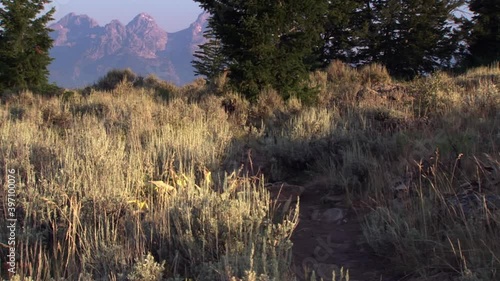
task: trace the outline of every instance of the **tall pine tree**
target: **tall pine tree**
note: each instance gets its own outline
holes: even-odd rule
[[[326,29],[325,61],[336,59],[359,65],[367,63],[376,62],[386,65],[392,75],[404,78],[411,78],[417,75],[431,72],[443,67],[449,67],[456,58],[462,36],[460,29],[460,20],[454,16],[454,11],[463,4],[464,0],[348,0],[344,1],[336,0],[331,0]]]
[[[55,9],[51,8],[48,12],[43,13],[46,4],[51,2],[47,0],[0,0],[2,6],[0,9],[0,91],[7,89],[13,89],[17,90],[26,89],[33,89],[45,86],[48,82],[47,78],[49,73],[47,68],[52,60],[49,56],[48,52],[52,45],[53,41],[49,35],[50,29],[47,28],[47,23],[52,20]]]
[[[192,61],[192,64],[195,69],[195,75],[199,75],[204,76],[209,84],[213,83],[216,78],[224,72],[228,65],[228,61],[222,52],[222,45],[221,40],[217,38],[212,29],[208,28],[204,33],[204,37],[208,40],[203,44],[198,46],[201,48],[194,53],[195,60]]]
[[[500,61],[500,0],[470,0],[469,9],[474,12],[472,32],[469,42],[469,50],[471,55],[470,60],[470,65],[486,65],[496,61]]]
[[[245,1],[237,0],[223,0],[219,1],[205,0],[195,0],[203,8],[212,15],[208,23],[222,43],[222,53],[228,60],[230,84],[249,98],[254,99],[258,93],[267,87],[275,88],[285,97],[294,94],[301,94],[301,83],[308,77],[309,70],[315,67],[318,60],[314,56],[318,54],[317,50],[321,47],[321,35],[324,24],[327,1],[321,0],[290,0],[286,1],[250,0]]]
[[[459,46],[461,33],[452,24],[460,21],[452,14],[463,4],[463,0],[409,0],[405,1],[395,0],[373,0],[374,23],[377,32],[372,50],[368,50],[372,60],[386,65],[392,75],[404,78],[411,78],[417,75],[431,72],[443,67],[450,67],[453,57]]]
[[[323,64],[327,65],[333,60],[340,60],[349,63],[358,63],[360,59],[358,56],[359,50],[363,45],[367,43],[368,29],[370,22],[370,15],[367,11],[367,1],[363,0],[332,0],[328,2],[328,8],[326,17],[325,30],[323,34],[324,42],[324,46],[320,52],[321,60]]]

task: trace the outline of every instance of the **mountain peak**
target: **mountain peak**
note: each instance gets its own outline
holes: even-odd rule
[[[205,23],[211,15],[207,12],[205,11],[201,13],[198,16],[196,21],[194,22],[201,23]]]
[[[145,13],[140,13],[131,21],[126,26],[128,31],[135,33],[151,32],[152,31],[161,33],[165,33],[157,24],[153,17]]]
[[[116,19],[114,19],[107,25],[123,25],[120,20]]]
[[[140,13],[130,22],[126,25],[127,39],[123,42],[127,45],[127,50],[142,58],[157,58],[159,52],[163,51],[166,47],[167,39],[167,32],[160,28],[152,17],[145,13]]]
[[[191,30],[191,37],[193,42],[198,43],[200,43],[204,41],[203,31],[207,28],[208,20],[211,15],[207,12],[202,12],[202,13],[198,15],[196,21],[191,24],[189,29]],[[197,47],[197,44],[195,44],[196,47],[194,47],[193,52]]]
[[[154,23],[156,26],[156,23],[153,17],[146,13],[141,13],[134,17],[134,19],[128,24],[132,24],[143,23],[141,24]]]
[[[50,36],[55,40],[54,46],[51,50],[51,56],[55,58],[49,69],[51,74],[50,80],[66,87],[80,86],[91,83],[106,74],[109,69],[130,67],[135,72],[141,75],[153,73],[164,79],[181,85],[195,79],[191,63],[194,58],[193,51],[204,39],[201,31],[206,24],[206,14],[201,14],[191,26],[183,30],[173,33],[168,33],[158,25],[151,15],[141,12],[125,25],[116,19],[102,27],[88,16],[70,13],[50,27],[54,29]]]
[[[55,25],[63,26],[68,27],[76,27],[74,26],[89,28],[93,28],[99,26],[99,25],[96,20],[95,20],[87,15],[83,14],[84,15],[78,15],[72,12],[61,18]]]
[[[143,19],[151,21],[154,21],[153,17],[146,13],[142,12],[143,13],[138,14],[135,18]]]

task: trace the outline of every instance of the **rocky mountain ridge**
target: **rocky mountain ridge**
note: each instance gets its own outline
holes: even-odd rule
[[[194,79],[194,72],[190,62],[194,59],[193,54],[204,41],[203,33],[206,27],[208,14],[203,13],[186,29],[172,33],[168,33],[158,26],[153,17],[145,13],[140,13],[126,25],[115,19],[104,26],[100,26],[95,20],[86,15],[78,15],[70,13],[51,25],[51,37],[55,40],[50,55],[55,59],[49,67],[50,75],[50,81],[64,87],[80,87],[91,84],[114,68],[130,68],[136,73],[142,75],[155,74],[160,78],[180,85],[188,83]]]

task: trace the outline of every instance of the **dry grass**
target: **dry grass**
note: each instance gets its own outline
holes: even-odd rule
[[[500,197],[500,115],[499,66],[472,70],[456,77],[443,73],[393,85],[381,66],[365,67],[358,72],[335,61],[325,72],[317,72],[311,75],[311,84],[324,91],[316,106],[303,108],[277,126],[265,128],[258,140],[255,150],[271,159],[264,169],[271,178],[304,181],[304,171],[310,173],[317,185],[326,185],[332,194],[344,194],[354,207],[369,207],[372,211],[366,222],[365,229],[366,238],[377,254],[392,258],[396,273],[427,279],[445,275],[455,280],[498,280],[500,267],[500,250],[498,246]],[[403,197],[392,188],[402,186],[409,192]],[[475,208],[472,216],[464,214],[470,211],[471,205]],[[457,204],[457,197],[465,201]]]
[[[289,272],[291,249],[290,235],[297,223],[298,206],[284,215],[273,209],[264,181],[287,180],[330,187],[330,193],[343,194],[352,206],[373,210],[364,224],[365,237],[376,253],[392,259],[395,271],[422,279],[445,278],[452,280],[498,280],[500,267],[499,210],[491,207],[500,195],[500,70],[497,65],[472,70],[458,77],[443,73],[396,84],[379,64],[358,69],[334,61],[326,70],[311,73],[309,85],[319,91],[317,104],[309,107],[293,97],[285,102],[274,90],[265,91],[253,105],[234,93],[227,93],[222,80],[211,90],[200,79],[181,89],[150,76],[142,80],[141,87],[124,79],[114,83],[113,90],[66,93],[60,97],[44,98],[28,93],[4,98],[0,111],[0,167],[16,169],[19,182],[19,214],[24,227],[19,234],[19,274],[38,280],[95,280],[158,280],[170,278],[189,278],[200,280],[293,280]],[[6,174],[2,172],[0,182],[5,183]]]
[[[498,280],[500,267],[500,249],[498,245],[500,218],[500,153],[500,120],[499,85],[500,69],[496,66],[472,70],[463,75],[455,77],[440,73],[403,84],[398,88],[388,91],[382,88],[375,88],[355,103],[349,98],[340,99],[336,104],[341,114],[336,124],[343,124],[349,132],[342,134],[339,125],[334,126],[333,133],[328,136],[330,153],[317,162],[312,170],[323,177],[334,193],[344,192],[348,196],[373,210],[365,224],[365,236],[377,253],[391,259],[397,272],[427,279],[444,274],[455,280]],[[405,187],[404,196],[397,192],[392,187]],[[412,97],[406,102],[405,95]]]
[[[2,167],[16,170],[19,181],[18,192],[20,222],[24,227],[18,235],[18,274],[38,280],[74,280],[80,278],[86,280],[106,279],[151,280],[181,276],[203,280],[225,280],[251,274],[286,280],[290,258],[290,235],[297,222],[296,211],[282,218],[275,217],[262,179],[248,177],[234,173],[225,175],[219,168],[228,150],[233,137],[227,115],[221,107],[208,100],[203,103],[189,103],[179,98],[166,103],[159,100],[148,90],[128,89],[127,93],[119,86],[110,93],[96,92],[80,101],[64,102],[60,99],[43,99],[26,93],[0,107],[0,147]],[[167,184],[158,186],[148,183],[152,180],[161,181]],[[6,175],[2,173],[1,182],[6,183]],[[149,251],[158,264],[150,256],[143,258]]]

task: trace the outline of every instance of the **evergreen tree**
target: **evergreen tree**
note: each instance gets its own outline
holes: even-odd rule
[[[204,36],[207,40],[205,44],[199,45],[200,49],[195,52],[194,56],[196,59],[192,61],[192,64],[195,69],[195,75],[200,75],[205,76],[208,83],[213,83],[216,78],[227,68],[228,64],[226,57],[222,54],[222,46],[221,42],[210,28],[204,32]]]
[[[330,0],[328,4],[327,18],[323,35],[325,44],[320,53],[322,62],[325,66],[334,60],[340,60],[349,63],[359,63],[360,59],[358,55],[358,51],[363,45],[367,43],[368,29],[370,22],[370,15],[367,11],[367,1],[363,0]]]
[[[461,20],[454,16],[454,11],[463,4],[463,0],[348,0],[344,1],[336,0],[330,0],[330,5],[325,35],[325,63],[337,59],[357,65],[376,62],[386,65],[392,75],[404,78],[411,78],[417,75],[431,72],[442,67],[450,67],[453,60],[457,60],[463,33],[461,29]]]
[[[53,20],[52,16],[56,10],[52,8],[43,15],[44,6],[51,2],[46,0],[0,0],[2,7],[0,7],[0,90],[11,89],[31,89],[46,86],[48,81],[47,78],[49,73],[47,68],[52,60],[49,56],[48,52],[52,45],[53,41],[48,34],[51,30],[46,27],[48,22]]]
[[[309,70],[316,66],[318,50],[321,46],[321,35],[324,24],[327,1],[319,0],[290,0],[286,1],[250,0],[245,1],[237,0],[223,0],[219,1],[203,0],[195,0],[203,8],[212,15],[209,21],[214,33],[222,42],[222,53],[228,60],[230,84],[251,99],[255,98],[259,92],[267,87],[275,88],[285,97],[294,94],[300,94],[302,81],[308,77]]]
[[[469,50],[471,55],[470,60],[470,65],[486,65],[500,60],[500,0],[470,0],[469,9],[475,13],[473,20],[472,33],[469,42]]]
[[[454,55],[459,48],[460,36],[460,31],[451,25],[460,21],[453,14],[455,10],[463,4],[463,0],[409,0],[405,1],[395,0],[372,0],[373,22],[377,31],[374,43],[368,53],[372,60],[386,65],[392,75],[407,78],[411,78],[417,75],[431,72],[440,68],[450,66]]]

